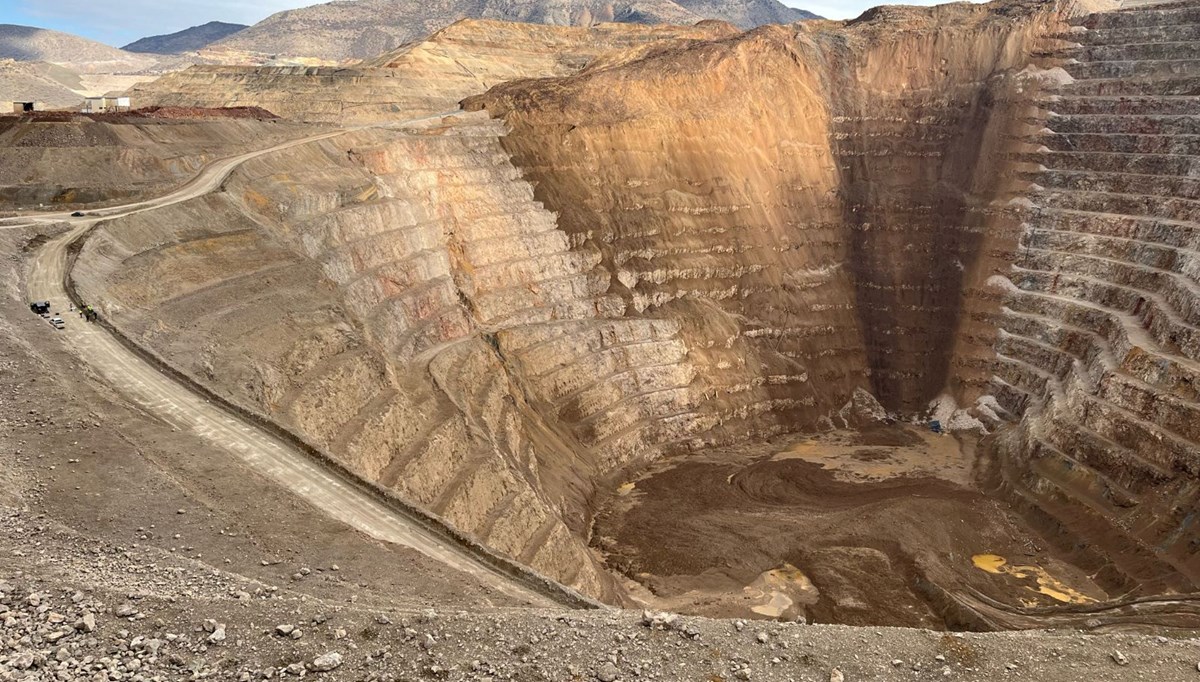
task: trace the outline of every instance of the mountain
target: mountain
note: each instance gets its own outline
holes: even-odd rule
[[[128,73],[150,68],[159,62],[152,57],[128,52],[81,37],[56,31],[12,24],[0,24],[0,59],[11,59],[21,62],[43,61],[59,65],[79,73]]]
[[[239,51],[334,60],[365,59],[426,36],[463,18],[476,18],[556,25],[588,26],[604,22],[652,24],[692,24],[705,19],[723,20],[745,29],[766,23],[787,23],[816,16],[810,13],[787,7],[776,0],[551,0],[344,0],[276,13],[259,23],[213,44],[213,47]]]
[[[744,29],[769,24],[785,24],[797,21],[822,18],[814,13],[785,5],[779,2],[762,0],[675,0],[676,3],[703,17],[722,19]]]
[[[177,54],[196,51],[249,27],[245,25],[214,21],[169,34],[145,37],[126,45],[122,49],[131,52],[161,54]]]
[[[60,66],[44,62],[28,62],[8,60],[0,60],[0,103],[7,105],[7,101],[35,101],[52,108],[77,105],[85,96],[79,93],[83,86],[78,75]]]

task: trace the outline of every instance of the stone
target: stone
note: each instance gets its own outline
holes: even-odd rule
[[[226,627],[224,623],[217,623],[213,630],[209,635],[207,639],[209,643],[218,643],[223,642],[226,638]]]
[[[1129,661],[1126,655],[1122,652],[1118,650],[1114,650],[1110,655],[1111,658],[1117,665],[1122,666],[1127,665]]]
[[[617,667],[611,662],[605,662],[595,671],[595,678],[601,682],[613,682],[618,679],[620,673]]]
[[[76,621],[74,627],[78,630],[88,633],[94,632],[96,628],[96,619],[94,613],[88,612],[83,615],[80,619]]]
[[[318,672],[327,672],[335,669],[342,665],[343,661],[342,654],[335,652],[331,652],[323,655],[319,656],[312,661],[312,669]]]
[[[643,612],[641,621],[644,626],[653,629],[669,629],[679,620],[679,615],[666,612],[657,612],[646,610]]]
[[[844,675],[840,669],[835,667],[831,671],[829,677],[829,682],[844,682]]]
[[[286,636],[289,635],[296,629],[295,625],[289,624],[281,624],[276,626],[275,631],[278,635]]]
[[[18,670],[27,670],[33,667],[35,663],[34,653],[27,651],[18,654],[9,660],[9,666]]]

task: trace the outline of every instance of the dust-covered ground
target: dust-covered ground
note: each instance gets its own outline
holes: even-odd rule
[[[125,402],[66,351],[47,322],[29,312],[19,282],[33,233],[0,231],[0,552],[0,680],[249,680],[305,677],[334,680],[633,680],[1027,679],[1034,680],[1200,679],[1200,640],[1191,637],[1101,636],[1070,632],[959,636],[922,630],[846,627],[644,616],[633,611],[535,611],[488,592],[464,576],[403,548],[383,545],[324,516],[220,451]]]

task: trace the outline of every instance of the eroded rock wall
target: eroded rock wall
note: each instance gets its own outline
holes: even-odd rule
[[[618,68],[589,70],[573,78],[509,83],[467,102],[503,118],[514,129],[503,142],[535,183],[538,199],[560,214],[559,224],[581,251],[593,253],[609,275],[608,290],[625,301],[634,315],[677,321],[697,377],[683,403],[670,405],[661,417],[689,412],[688,422],[650,439],[651,444],[705,444],[823,427],[863,387],[896,413],[921,413],[943,390],[969,402],[983,393],[984,378],[960,371],[990,353],[986,330],[975,343],[961,344],[956,334],[979,308],[998,308],[997,297],[975,286],[1015,242],[1015,226],[993,205],[1009,181],[995,162],[1010,151],[1015,73],[1031,63],[1059,18],[1048,6],[1008,5],[1003,9],[959,6],[924,10],[883,8],[846,27],[825,24],[764,28],[733,38],[671,49]]]

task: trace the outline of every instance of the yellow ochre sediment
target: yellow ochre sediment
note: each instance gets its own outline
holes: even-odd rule
[[[1052,576],[1044,569],[1038,566],[1026,565],[1011,565],[1004,557],[993,554],[977,554],[972,557],[972,563],[979,569],[995,574],[1006,574],[1018,579],[1035,578],[1038,586],[1036,590],[1030,589],[1063,603],[1078,604],[1094,603],[1098,601],[1068,586]]]

